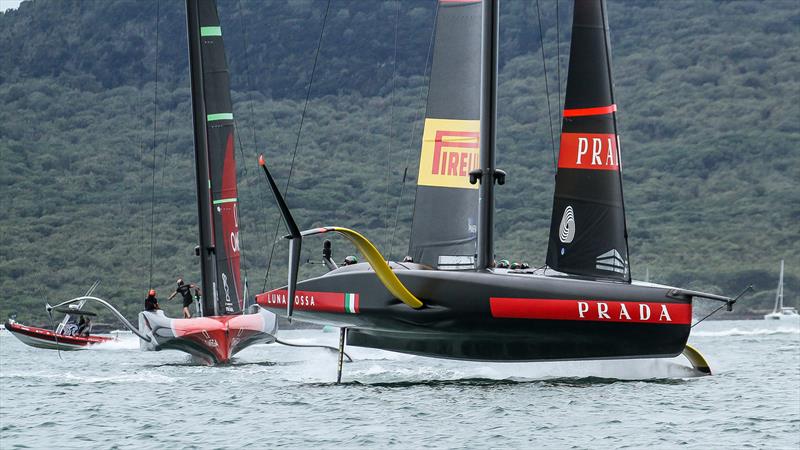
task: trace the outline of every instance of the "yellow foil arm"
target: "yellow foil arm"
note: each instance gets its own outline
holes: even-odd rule
[[[369,240],[359,233],[350,229],[339,227],[328,228],[341,234],[351,241],[362,254],[373,269],[380,280],[390,293],[407,305],[417,310],[425,305],[418,299],[404,286],[378,250]]]

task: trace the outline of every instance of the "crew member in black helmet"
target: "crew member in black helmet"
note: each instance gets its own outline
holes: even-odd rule
[[[145,300],[145,311],[155,311],[160,309],[157,298],[156,297],[156,293],[155,289],[150,289],[147,296]]]
[[[184,318],[191,318],[191,313],[189,307],[193,304],[192,289],[197,289],[197,286],[190,284],[185,284],[181,278],[177,278],[177,287],[175,291],[169,296],[168,300],[170,300],[180,293],[183,298],[183,312]]]

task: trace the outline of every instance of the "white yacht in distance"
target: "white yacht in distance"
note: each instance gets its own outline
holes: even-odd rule
[[[781,260],[781,268],[778,287],[776,293],[776,297],[775,306],[773,312],[765,315],[764,320],[800,320],[800,316],[796,308],[783,306],[784,293],[783,286],[784,264],[784,260]]]

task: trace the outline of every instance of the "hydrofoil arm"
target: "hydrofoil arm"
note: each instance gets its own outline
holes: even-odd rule
[[[404,303],[413,308],[418,309],[424,306],[423,302],[416,298],[402,283],[391,268],[377,248],[366,237],[355,231],[347,228],[331,226],[312,229],[301,232],[303,237],[330,232],[336,232],[347,238],[359,251],[371,266],[382,283],[393,295]]]
[[[366,259],[386,289],[402,302],[415,309],[423,308],[424,304],[418,299],[404,286],[375,246],[366,238],[356,231],[341,227],[324,227],[300,232],[288,206],[274,179],[266,165],[263,154],[259,158],[259,163],[265,174],[268,185],[274,196],[290,234],[285,236],[290,242],[287,292],[289,300],[287,304],[287,318],[292,316],[299,267],[300,251],[303,237],[334,231],[344,236],[353,243]]]
[[[694,369],[704,374],[711,375],[711,370],[708,363],[702,354],[696,349],[692,346],[687,343],[682,353],[690,362]]]

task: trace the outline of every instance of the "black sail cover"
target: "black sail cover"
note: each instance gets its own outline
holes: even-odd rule
[[[238,201],[234,139],[234,127],[228,68],[215,0],[187,0],[196,4],[198,27],[189,27],[199,30],[200,56],[200,69],[202,73],[202,98],[193,98],[193,102],[203,102],[205,116],[194,126],[202,126],[201,132],[205,133],[207,147],[205,151],[196,144],[196,155],[198,167],[207,166],[208,196],[198,195],[199,201],[210,201],[210,219],[201,217],[201,242],[204,235],[202,227],[210,223],[212,230],[206,236],[210,235],[212,242],[201,243],[201,247],[213,248],[213,264],[203,270],[212,272],[203,275],[204,284],[211,280],[212,288],[204,287],[204,295],[213,295],[217,307],[216,312],[222,314],[234,314],[242,311],[244,296],[240,273],[240,257],[238,215]],[[204,309],[204,315],[211,315],[215,312]],[[207,158],[207,164],[202,164],[198,158]],[[203,305],[209,305],[208,298]],[[193,65],[192,70],[199,70]]]
[[[606,4],[604,0],[575,0],[568,76],[547,259],[547,266],[562,272],[585,276],[630,281],[627,237],[622,190],[620,150],[616,121],[616,107],[613,92]]]
[[[409,252],[414,261],[442,269],[469,269],[475,267],[478,217],[478,186],[469,184],[469,171],[479,167],[481,46],[481,1],[439,0],[438,5],[428,99],[423,136]]]

